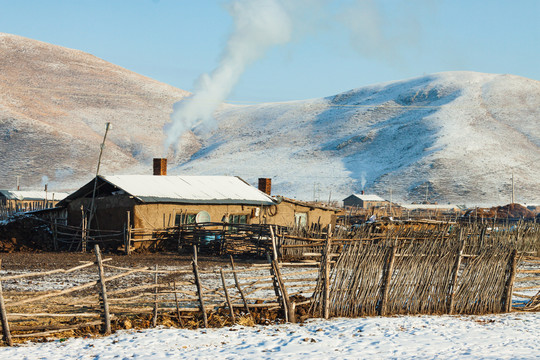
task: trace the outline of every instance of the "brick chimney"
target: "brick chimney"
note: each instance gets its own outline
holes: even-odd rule
[[[361,192],[361,195],[364,195],[365,193],[363,189]]]
[[[271,179],[269,178],[259,178],[258,181],[258,189],[263,192],[267,194],[267,195],[271,195]]]
[[[153,161],[153,175],[167,175],[167,159],[165,158],[154,158]]]

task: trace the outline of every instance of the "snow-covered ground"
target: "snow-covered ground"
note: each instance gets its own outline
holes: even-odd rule
[[[30,343],[11,348],[0,348],[1,359],[176,359],[182,358],[199,359],[279,359],[283,358],[312,359],[379,359],[383,358],[414,359],[452,358],[459,359],[540,359],[540,313],[511,313],[499,315],[479,316],[408,316],[321,320],[312,320],[304,324],[293,324],[266,326],[189,330],[164,328],[122,331],[108,337],[96,338],[76,338],[45,343]]]

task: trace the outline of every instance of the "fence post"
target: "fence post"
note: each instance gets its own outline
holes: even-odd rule
[[[154,286],[155,284],[154,293],[154,301],[153,318],[152,323],[153,327],[157,326],[158,306],[158,266],[156,263],[155,267],[154,276]]]
[[[82,217],[81,222],[81,251],[86,254],[87,246],[87,221],[86,223],[87,218],[84,212],[84,208],[81,204],[81,213]]]
[[[176,283],[177,282],[173,281],[173,288],[175,300],[176,310],[177,314],[177,318],[179,323],[183,328],[184,325],[181,316],[179,306],[178,298],[176,290]]]
[[[505,312],[510,312],[512,309],[512,300],[513,284],[515,279],[517,263],[518,253],[516,249],[514,249],[510,258],[509,266],[510,270],[509,276],[506,282],[505,291],[505,295],[503,299],[503,308]]]
[[[392,246],[389,251],[390,253],[387,260],[383,274],[383,281],[381,289],[381,297],[379,311],[379,315],[384,316],[387,314],[387,305],[391,279],[393,272],[395,260],[396,251],[396,247]]]
[[[332,241],[331,232],[331,225],[328,225],[327,232],[326,246],[324,252],[321,265],[323,267],[324,285],[324,296],[323,300],[324,308],[324,318],[329,320],[330,314],[330,272],[331,250]]]
[[[460,246],[458,249],[456,256],[456,260],[453,267],[452,272],[452,277],[451,282],[449,286],[449,298],[447,310],[449,314],[454,314],[455,310],[455,295],[457,283],[459,269],[461,265],[462,256],[465,244],[462,238],[462,229],[460,229],[459,239],[460,241]]]
[[[193,249],[194,253],[192,262],[193,270],[195,278],[200,305],[203,316],[204,326],[206,328],[208,328],[208,323],[205,305],[204,302],[202,285],[201,284],[199,275],[198,271],[197,256],[197,248],[194,244]]]
[[[295,323],[296,321],[295,315],[293,311],[294,307],[292,307],[288,294],[288,292],[286,288],[279,269],[279,264],[277,260],[273,260],[272,263],[273,272],[275,277],[281,294],[283,307],[284,307],[284,312],[286,316],[286,321],[290,321],[291,323]]]
[[[9,346],[12,346],[13,344],[12,340],[8,321],[7,317],[7,313],[3,296],[2,289],[2,285],[0,280],[0,318],[2,325],[3,339],[5,343]],[[1,258],[0,260],[0,269],[1,267]]]
[[[234,256],[230,255],[231,268],[232,268],[234,278],[236,287],[237,287],[238,291],[239,292],[244,304],[245,308],[247,314],[251,314],[249,309],[248,304],[243,291],[240,285],[237,275],[235,271],[235,267],[233,257]]]
[[[280,302],[282,307],[284,317],[286,322],[289,322],[288,306],[287,305],[284,298],[274,265],[275,261],[271,257],[268,252],[266,253],[268,262],[270,265],[270,272],[275,295],[278,299],[278,302]]]
[[[125,249],[125,253],[126,255],[130,255],[131,250],[130,246],[131,240],[131,232],[130,215],[130,211],[127,211],[127,216],[125,236],[125,244],[124,242]]]
[[[220,269],[220,271],[223,287],[226,299],[230,312],[230,313],[233,323],[235,323],[235,318],[234,309],[230,299],[226,284],[223,269]]]
[[[97,265],[98,267],[99,279],[101,294],[102,303],[103,309],[103,313],[104,325],[102,331],[106,335],[111,334],[111,323],[110,318],[109,307],[105,282],[105,277],[100,249],[97,243],[94,248],[95,252]]]
[[[278,256],[276,242],[275,236],[272,225],[269,226],[270,230],[272,244],[273,254],[273,260],[277,262]]]
[[[58,251],[58,233],[57,224],[57,220],[55,217],[53,224],[52,223],[53,241],[53,247],[54,251]]]

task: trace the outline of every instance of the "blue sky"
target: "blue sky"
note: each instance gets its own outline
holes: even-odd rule
[[[441,71],[466,70],[493,73],[508,73],[540,80],[540,0],[467,0],[409,0],[365,1],[345,0],[327,1],[321,0],[300,15],[311,18],[311,22],[296,32],[289,43],[271,48],[264,57],[247,68],[228,100],[240,102],[272,102],[329,96],[346,90],[380,82],[403,79]],[[193,84],[201,74],[210,72],[217,66],[233,24],[227,8],[230,1],[218,0],[60,0],[0,0],[0,32],[11,33],[87,52],[133,71],[186,90],[193,90]],[[358,33],[351,32],[351,24],[361,26]]]

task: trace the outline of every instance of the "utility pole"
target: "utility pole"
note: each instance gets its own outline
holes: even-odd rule
[[[512,185],[511,202],[511,204],[514,204],[515,200],[515,196],[514,179],[514,173],[512,170],[512,178],[511,176]]]
[[[390,203],[389,207],[390,211],[390,216],[392,216],[392,188],[390,188]]]
[[[103,141],[100,147],[100,154],[99,154],[97,167],[92,196],[92,199],[91,203],[88,223],[88,227],[92,226],[91,225],[91,223],[94,213],[95,209],[94,208],[96,191],[97,189],[97,184],[100,166],[102,155],[105,145],[107,134],[111,126],[110,122],[106,122],[106,128],[104,136]]]

